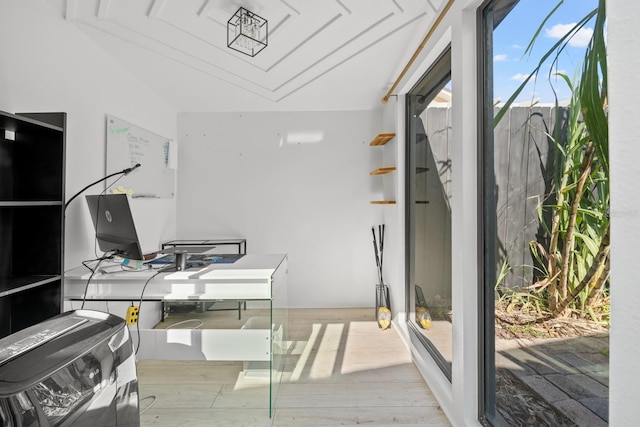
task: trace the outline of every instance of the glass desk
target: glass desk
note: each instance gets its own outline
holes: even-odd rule
[[[136,328],[132,333],[134,345],[138,346],[137,359],[243,361],[247,367],[258,365],[266,369],[268,382],[269,416],[273,414],[273,407],[282,375],[286,345],[288,324],[287,299],[287,256],[247,254],[232,264],[213,264],[203,268],[169,272],[162,272],[149,268],[137,271],[119,271],[119,266],[111,266],[92,275],[91,270],[83,266],[72,269],[65,274],[64,295],[66,301],[121,301],[137,304],[141,301],[145,303],[191,302],[260,301],[268,310],[268,316],[249,317],[240,329],[168,329],[140,328],[139,336]],[[140,320],[145,312],[145,304],[141,304]]]

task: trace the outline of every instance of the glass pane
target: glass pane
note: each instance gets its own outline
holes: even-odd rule
[[[532,0],[494,0],[483,12],[485,45],[484,92],[483,191],[485,329],[484,417],[491,425],[564,425],[595,426],[608,424],[609,281],[608,272],[608,170],[605,166],[607,151],[591,154],[596,143],[582,121],[580,101],[560,73],[565,75],[578,88],[586,45],[594,31],[595,19],[588,20],[561,52],[553,52],[510,107],[502,108],[523,79],[532,73],[545,54],[564,35],[598,6],[597,0],[568,1],[550,15],[557,2],[543,3]],[[515,47],[527,46],[542,23],[549,15],[529,57]]]
[[[286,267],[278,269],[276,274],[272,280],[272,292],[270,316],[271,322],[271,346],[269,366],[270,373],[269,412],[270,417],[274,417],[276,400],[286,367],[286,358],[289,351],[288,344],[289,346],[288,336],[290,323],[288,308],[288,292],[286,279]]]
[[[408,96],[409,137],[408,142],[407,212],[409,228],[409,313],[408,321],[413,331],[446,373],[450,376],[452,357],[451,252],[451,183],[452,175],[450,150],[451,134],[451,108],[450,55],[447,51]]]

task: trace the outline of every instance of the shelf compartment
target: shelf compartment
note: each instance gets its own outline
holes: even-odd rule
[[[382,133],[378,135],[370,142],[370,146],[379,146],[384,145],[394,138],[396,134],[394,133]]]
[[[370,201],[371,204],[375,204],[388,205],[396,204],[396,201],[394,200],[381,200],[377,201]]]
[[[0,281],[15,277],[39,275],[61,275],[62,269],[63,207],[60,202],[53,205],[17,206],[0,206],[0,270]]]
[[[396,170],[396,167],[383,167],[374,170],[370,172],[370,175],[379,175],[386,174],[392,172]]]
[[[0,190],[0,200],[8,201],[45,200],[62,200],[64,184],[64,132],[62,128],[48,124],[38,122],[30,118],[0,112],[0,158],[6,159],[0,166],[0,180],[3,184]],[[14,137],[8,140],[4,131],[14,131]]]
[[[0,298],[0,338],[52,317],[58,314],[62,311],[62,281],[59,276],[57,279],[46,282]]]

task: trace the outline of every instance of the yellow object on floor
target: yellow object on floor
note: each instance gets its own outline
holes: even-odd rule
[[[391,323],[391,311],[386,307],[379,307],[378,310],[378,323],[380,327],[384,330],[390,327]]]

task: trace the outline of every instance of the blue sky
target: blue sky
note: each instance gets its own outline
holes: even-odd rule
[[[518,4],[496,29],[494,33],[494,98],[500,98],[503,103],[510,97],[526,76],[534,70],[542,56],[576,23],[597,7],[597,0],[566,0],[547,22],[535,42],[534,49],[530,55],[522,56],[540,24],[554,7],[558,4],[560,0],[521,0]],[[590,21],[560,56],[556,69],[573,79],[582,62],[586,46],[592,33],[593,21]],[[529,102],[534,99],[542,103],[555,102],[548,75],[554,55],[552,55],[542,68],[534,85],[531,81],[518,98],[516,102]],[[559,101],[570,99],[570,93],[565,81],[553,79]]]

